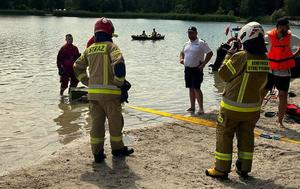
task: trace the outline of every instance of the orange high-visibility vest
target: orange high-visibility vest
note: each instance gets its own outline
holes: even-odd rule
[[[269,52],[267,56],[270,62],[269,66],[271,70],[287,70],[294,67],[295,66],[295,62],[293,54],[290,47],[291,32],[289,31],[287,35],[282,38],[284,39],[279,40],[276,35],[277,31],[275,27],[271,32],[268,33],[269,39],[271,43],[271,47]]]

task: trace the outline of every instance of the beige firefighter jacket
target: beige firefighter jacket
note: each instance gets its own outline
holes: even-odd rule
[[[244,51],[240,51],[232,55],[227,54],[223,63],[219,70],[219,74],[221,78],[226,82],[226,85],[223,94],[223,99],[220,104],[222,108],[236,112],[256,112],[260,111],[263,91],[267,81],[267,75],[269,70],[268,61],[266,55],[253,55],[248,52]]]
[[[98,42],[100,43],[95,43],[86,49],[80,57],[76,61],[73,66],[75,74],[79,81],[81,81],[84,85],[88,86],[88,100],[100,100],[114,98],[120,98],[121,91],[119,87],[123,85],[125,78],[125,64],[124,59],[120,50],[117,45],[111,42]],[[124,68],[122,76],[116,77],[116,70],[117,64],[124,64]]]

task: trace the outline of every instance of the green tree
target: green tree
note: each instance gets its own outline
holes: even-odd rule
[[[260,0],[241,0],[241,5],[240,9],[241,13],[242,16],[249,17],[251,19],[253,19],[263,15],[264,11],[264,9],[263,4],[264,2]]]
[[[0,0],[0,9],[27,9],[29,5],[29,1],[27,0]]]
[[[299,13],[300,7],[300,1],[298,0],[285,0],[286,9],[287,11],[287,15],[292,16],[300,16],[300,11]]]
[[[7,9],[11,8],[10,5],[10,1],[2,1],[4,0],[0,1],[0,9]]]
[[[278,19],[283,17],[286,16],[286,12],[282,9],[277,9],[279,10],[276,10],[272,13],[271,18],[272,22],[276,22]]]
[[[218,1],[216,0],[188,0],[190,1],[185,1],[186,6],[188,10],[192,13],[199,13],[201,14],[215,12],[217,9],[218,5]]]
[[[71,0],[72,2],[70,10],[71,9],[76,9],[74,10],[80,9],[80,0]],[[66,2],[65,5],[66,7]]]
[[[53,0],[54,2],[54,8],[57,9],[64,9],[65,7],[65,0]]]
[[[79,9],[83,10],[94,11],[98,11],[100,8],[101,10],[100,1],[101,0],[80,0],[79,5]]]
[[[65,7],[65,0],[46,0],[46,7],[47,9],[52,11],[54,9],[64,9]]]
[[[155,12],[169,12],[173,10],[174,10],[175,6],[175,4],[173,0],[160,0],[160,4],[158,5],[160,5],[157,11]]]
[[[73,2],[73,0],[65,0],[64,5],[64,6],[68,11],[70,9],[74,9]]]
[[[46,8],[46,1],[44,0],[30,0],[30,4],[29,2],[31,8],[33,8],[39,10],[45,10]]]
[[[222,12],[226,14],[230,12],[232,13],[232,11],[234,15],[239,15],[240,11],[239,9],[240,5],[240,0],[219,0],[218,3],[219,3],[218,6],[218,11],[222,13]]]
[[[283,7],[284,3],[284,0],[265,0],[263,1],[264,5],[263,4],[264,8],[264,14],[271,15],[274,11],[279,9]]]
[[[225,11],[225,12],[229,12],[228,11],[233,9],[234,8],[234,4],[235,0],[219,0],[219,7]]]
[[[29,0],[14,0],[12,4],[10,5],[12,5],[14,9],[18,9],[23,10],[28,9],[29,5]]]
[[[121,6],[124,12],[125,11],[133,12],[137,10],[136,4],[138,3],[136,1],[138,0],[122,0],[121,2]]]
[[[101,10],[104,12],[116,12],[120,11],[122,7],[121,6],[121,0],[102,0],[99,2],[99,6],[103,7],[102,8]]]

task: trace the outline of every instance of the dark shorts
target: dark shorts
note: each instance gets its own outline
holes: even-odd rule
[[[200,89],[201,84],[203,81],[203,72],[201,69],[200,71],[198,67],[191,68],[189,67],[185,67],[185,82],[186,88],[191,88]]]
[[[270,90],[272,90],[273,86],[277,87],[275,88],[282,91],[286,91],[287,92],[289,88],[290,84],[290,77],[284,77],[276,76],[272,74],[269,73],[268,76],[268,81],[265,87],[265,89]]]

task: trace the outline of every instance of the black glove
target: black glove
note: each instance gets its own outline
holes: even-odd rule
[[[58,73],[61,77],[64,73],[64,71],[63,67],[60,67],[58,71]]]
[[[121,91],[121,103],[126,102],[128,103],[128,91],[131,87],[131,84],[126,80],[125,80],[123,85],[120,87]]]
[[[121,103],[125,102],[128,103],[128,92],[126,91],[121,90],[121,97],[120,101]]]
[[[232,53],[233,54],[239,50],[239,42],[237,41],[233,41],[231,46],[229,50],[228,49],[228,53]]]
[[[236,49],[239,49],[239,42],[238,41],[234,41],[233,43],[233,47]]]

